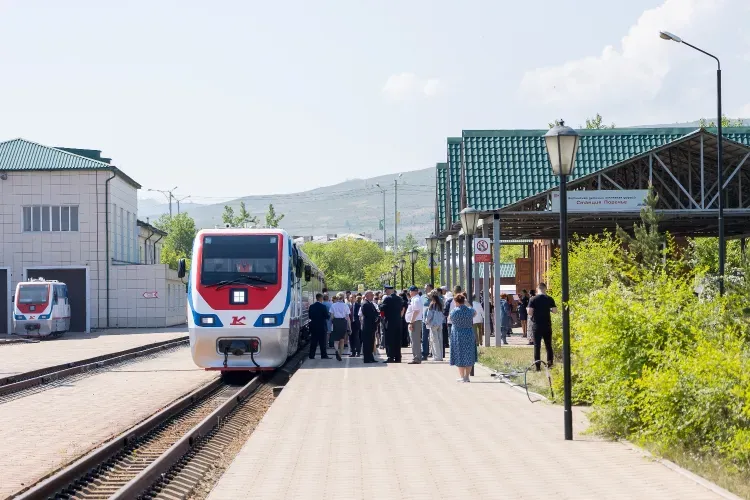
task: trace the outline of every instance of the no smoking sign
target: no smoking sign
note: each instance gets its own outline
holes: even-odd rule
[[[488,263],[492,262],[491,253],[490,242],[490,238],[475,238],[474,243],[474,248],[475,262],[480,263]]]

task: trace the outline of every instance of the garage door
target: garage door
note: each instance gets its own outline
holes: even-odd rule
[[[43,278],[49,280],[57,280],[67,284],[69,301],[71,308],[70,332],[84,332],[86,329],[86,321],[87,313],[86,308],[87,300],[86,273],[86,269],[29,269],[27,272],[27,279],[34,278]]]
[[[8,271],[4,269],[0,269],[0,334],[8,334],[8,319],[12,309],[10,306],[10,298],[8,295]]]

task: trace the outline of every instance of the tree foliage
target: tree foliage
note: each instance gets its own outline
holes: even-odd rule
[[[738,127],[743,127],[744,124],[742,119],[733,120],[725,115],[722,115],[721,123],[723,128]],[[699,123],[700,127],[705,128],[713,128],[717,127],[715,119],[708,120],[704,118],[701,118]]]
[[[226,205],[224,207],[224,211],[222,215],[222,220],[224,224],[228,224],[232,227],[244,227],[246,224],[251,225],[257,225],[258,219],[247,211],[244,200],[239,205],[239,210],[236,215],[233,207]]]
[[[708,458],[724,463],[730,469],[747,470],[750,460],[750,317],[746,298],[750,293],[750,266],[738,269],[735,282],[724,297],[696,295],[696,282],[705,271],[705,264],[713,265],[716,246],[702,240],[687,248],[677,247],[670,235],[658,232],[658,219],[654,213],[655,197],[651,194],[632,235],[619,229],[616,237],[607,234],[571,241],[569,255],[571,340],[573,395],[575,402],[593,405],[590,417],[595,429],[606,434],[641,441],[658,450],[679,450],[701,460]],[[554,258],[547,277],[552,295],[560,300],[560,260]],[[562,373],[558,366],[552,375],[556,394],[562,394]],[[556,316],[554,342],[560,353],[560,319]]]
[[[284,218],[284,214],[277,215],[275,210],[273,204],[269,204],[268,210],[265,217],[266,227],[271,228],[278,228],[279,222]]]
[[[396,258],[392,252],[386,252],[375,242],[356,239],[343,238],[324,243],[312,242],[305,243],[303,250],[325,274],[328,288],[332,290],[355,290],[360,283],[366,287],[378,289],[382,287],[383,281],[380,276],[386,274],[390,276],[385,281],[393,282],[392,266],[402,257],[400,253]],[[419,257],[415,265],[415,282],[419,287],[429,282],[430,274],[426,252],[420,248]],[[404,285],[411,285],[411,263],[409,257],[405,255],[404,278]],[[398,271],[395,285],[401,286],[401,275]],[[434,273],[439,277],[439,270]]]
[[[587,118],[585,121],[585,126],[579,125],[578,129],[612,129],[616,127],[614,123],[608,126],[603,123],[603,117],[598,113],[592,118]],[[548,128],[552,128],[559,123],[559,120],[557,120],[548,123]]]
[[[189,267],[190,260],[192,256],[192,251],[193,243],[197,230],[194,219],[187,214],[183,212],[170,217],[167,213],[163,215],[154,223],[154,226],[168,233],[164,239],[161,254],[161,262],[167,264],[173,269],[177,269],[177,263],[180,258],[185,258]]]

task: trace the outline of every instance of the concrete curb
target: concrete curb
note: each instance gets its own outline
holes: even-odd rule
[[[645,449],[627,440],[619,440],[623,445],[647,458],[657,462],[675,472],[691,480],[705,488],[727,500],[743,500],[742,498],[706,479],[666,459],[657,457]]]

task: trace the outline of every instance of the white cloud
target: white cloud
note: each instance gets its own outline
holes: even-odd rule
[[[439,92],[442,84],[438,78],[421,78],[414,74],[409,72],[404,73],[396,74],[390,76],[383,87],[382,92],[387,96],[394,99],[406,99],[416,97],[435,97]]]
[[[715,20],[728,12],[727,3],[741,4],[743,0],[665,0],[661,6],[645,11],[622,39],[618,47],[609,45],[603,48],[599,56],[591,56],[569,61],[557,66],[539,68],[525,73],[520,84],[520,94],[529,102],[540,106],[558,105],[569,109],[586,108],[585,113],[607,108],[613,111],[622,110],[625,117],[632,105],[653,99],[660,91],[670,70],[679,65],[691,54],[687,48],[678,48],[677,44],[659,39],[659,30],[667,30],[687,39],[699,30],[702,39],[706,39],[706,31],[710,30],[710,35],[718,35],[723,31]]]

